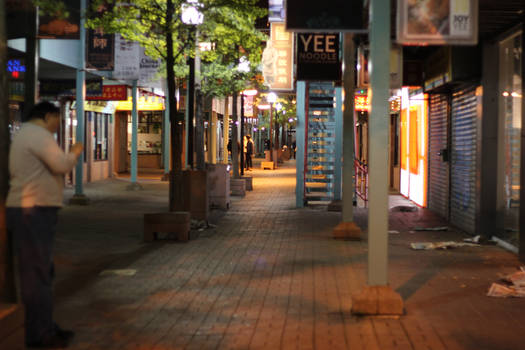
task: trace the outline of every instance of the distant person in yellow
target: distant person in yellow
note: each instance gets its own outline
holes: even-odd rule
[[[65,154],[56,142],[54,135],[59,129],[60,123],[59,108],[48,102],[41,102],[33,107],[27,120],[13,138],[9,155],[10,189],[7,198],[7,225],[14,242],[19,261],[19,271],[22,300],[25,308],[25,333],[27,346],[45,348],[64,348],[75,334],[71,331],[61,329],[53,320],[52,286],[54,275],[53,253],[54,238],[58,212],[63,203],[64,175],[73,169],[84,147],[79,143],[72,146],[70,154]]]

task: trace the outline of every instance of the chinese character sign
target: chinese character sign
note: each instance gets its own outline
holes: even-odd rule
[[[114,34],[106,34],[100,29],[88,29],[86,37],[86,68],[90,69],[107,70],[112,70],[114,66]]]
[[[140,47],[138,43],[124,39],[121,35],[117,34],[115,37],[115,65],[113,73],[113,78],[125,80],[138,80],[140,77]]]
[[[273,90],[293,90],[293,71],[292,67],[293,61],[293,33],[285,31],[284,23],[275,22],[271,24],[271,39],[268,41],[267,46],[263,53],[262,60],[264,82]]]

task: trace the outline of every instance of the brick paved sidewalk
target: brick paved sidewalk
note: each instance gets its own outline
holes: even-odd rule
[[[412,251],[408,243],[419,241],[460,240],[465,236],[455,231],[410,233],[415,226],[447,225],[425,210],[392,213],[390,227],[400,233],[390,235],[390,255],[389,274],[392,287],[405,299],[406,315],[401,317],[357,317],[350,315],[351,295],[366,284],[367,241],[339,241],[331,239],[331,230],[338,224],[340,213],[328,212],[323,207],[295,209],[295,178],[294,163],[290,162],[274,171],[253,170],[254,192],[248,192],[245,198],[233,200],[232,208],[223,215],[215,215],[218,227],[201,232],[200,237],[185,244],[169,241],[141,244],[143,212],[166,210],[167,204],[167,183],[144,182],[144,191],[125,192],[126,181],[111,180],[86,186],[86,192],[95,202],[87,207],[65,207],[61,214],[57,243],[56,319],[65,327],[76,329],[77,336],[70,349],[357,349],[524,349],[525,299],[497,299],[484,296],[490,284],[498,279],[498,274],[512,271],[520,264],[515,256],[494,246],[467,247],[446,251]],[[131,276],[98,276],[104,269],[131,269],[137,272]],[[366,227],[366,209],[357,209],[355,222]]]

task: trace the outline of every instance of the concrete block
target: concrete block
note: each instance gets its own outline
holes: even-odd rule
[[[341,212],[343,203],[342,200],[334,200],[328,204],[327,211]]]
[[[0,304],[0,349],[20,350],[25,349],[25,338],[24,315],[23,305],[17,304]]]
[[[274,168],[274,162],[270,161],[265,161],[261,162],[261,168],[262,170],[267,169],[274,170],[275,166]]]
[[[184,170],[183,173],[184,192],[183,201],[183,205],[184,211],[190,212],[191,218],[199,220],[208,220],[209,211],[208,188],[207,170]]]
[[[383,286],[365,286],[365,288],[352,296],[352,313],[363,315],[402,315],[404,312],[404,304],[401,296],[397,293],[389,286]]]
[[[361,240],[361,236],[362,230],[353,222],[341,222],[334,228],[333,233],[333,238],[337,239],[356,240]]]
[[[226,164],[207,164],[208,178],[208,192],[209,204],[211,208],[218,208],[226,210],[229,209],[231,201],[230,198],[230,176],[227,169],[228,165]]]
[[[253,189],[253,178],[250,176],[242,176],[241,178],[245,180],[245,186],[247,191],[252,191]]]
[[[144,242],[150,242],[156,239],[159,232],[170,233],[174,233],[177,235],[177,239],[184,242],[188,241],[190,228],[190,212],[167,212],[165,213],[152,213],[144,214]]]
[[[230,179],[230,182],[231,194],[235,196],[245,196],[246,187],[245,180],[243,179]]]

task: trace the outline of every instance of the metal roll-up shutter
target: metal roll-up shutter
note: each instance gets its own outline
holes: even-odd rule
[[[449,136],[448,129],[448,94],[430,94],[430,101],[429,126],[429,170],[428,193],[428,208],[447,220],[449,216],[449,163],[445,156],[448,149]]]
[[[476,207],[476,161],[477,151],[476,147],[477,143],[477,103],[476,88],[472,86],[454,92],[452,98],[451,131],[451,175],[450,222],[469,233],[475,233]]]

